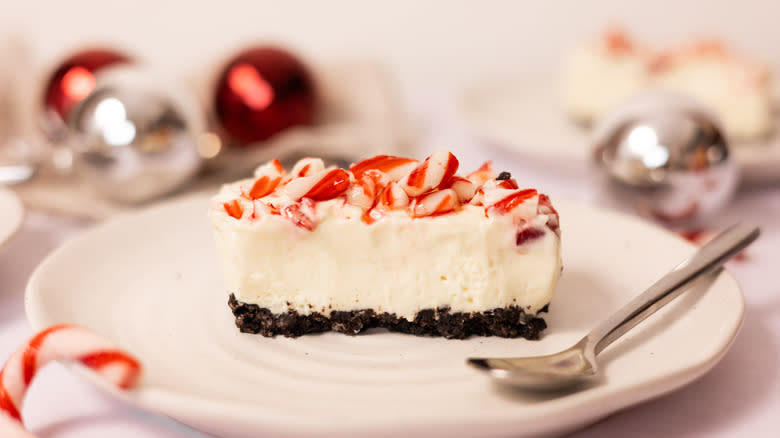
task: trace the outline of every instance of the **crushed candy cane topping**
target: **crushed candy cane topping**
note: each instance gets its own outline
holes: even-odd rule
[[[339,216],[349,219],[357,218],[370,225],[392,214],[405,213],[411,220],[458,213],[465,208],[480,208],[486,218],[508,215],[520,230],[528,228],[533,220],[542,215],[546,220],[541,223],[554,233],[559,234],[558,214],[551,204],[548,197],[534,189],[521,188],[508,172],[495,173],[489,161],[465,177],[457,175],[459,161],[450,151],[442,150],[434,153],[421,162],[410,158],[381,155],[352,164],[349,170],[325,166],[320,158],[304,158],[299,160],[288,173],[277,159],[258,167],[253,178],[229,185],[226,189],[238,185],[240,189],[223,190],[215,199],[213,210],[237,220],[253,222],[269,214],[285,218],[301,229],[313,232],[318,222],[318,205],[327,204],[327,208],[339,210]],[[534,236],[542,232],[538,230],[525,232],[524,236]]]

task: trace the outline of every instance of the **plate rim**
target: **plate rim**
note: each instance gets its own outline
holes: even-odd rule
[[[723,358],[738,335],[744,321],[745,305],[744,293],[736,278],[725,268],[717,277],[716,281],[730,281],[729,295],[736,299],[737,306],[733,311],[735,324],[706,352],[692,364],[684,368],[677,368],[674,372],[624,385],[617,394],[595,395],[603,403],[588,410],[583,409],[594,396],[582,396],[580,392],[557,400],[565,400],[565,410],[569,411],[564,422],[559,417],[557,426],[528,429],[528,424],[499,414],[486,420],[465,424],[470,427],[481,427],[485,423],[500,423],[501,427],[518,426],[540,433],[561,433],[575,430],[609,415],[614,412],[666,394],[682,387],[705,374]],[[267,432],[281,435],[322,434],[338,432],[350,436],[364,434],[369,430],[366,424],[350,425],[349,429],[342,425],[329,424],[316,426],[299,422],[290,422],[288,417],[280,417],[278,411],[272,410],[261,413],[243,405],[240,410],[231,411],[240,403],[234,403],[228,409],[214,410],[214,406],[224,406],[224,400],[209,400],[194,398],[180,392],[141,388],[124,392],[111,387],[86,368],[76,364],[68,364],[69,368],[84,376],[95,385],[129,404],[160,414],[166,415],[191,427],[193,422],[180,420],[177,413],[192,412],[193,404],[197,405],[196,415],[214,414],[208,419],[226,422],[237,419],[246,419],[246,414],[251,411],[254,417],[250,423]],[[146,216],[190,202],[207,202],[208,197],[200,193],[157,204],[140,210],[119,215],[84,232],[49,253],[33,272],[26,285],[24,298],[26,316],[33,329],[39,330],[47,326],[42,309],[36,308],[36,296],[39,300],[45,294],[39,285],[49,270],[74,247],[92,238],[99,232],[108,232],[139,216]],[[559,202],[575,206],[585,211],[597,211],[609,216],[629,221],[634,225],[659,231],[691,248],[696,247],[678,235],[623,212],[596,207],[579,201],[559,200]],[[429,425],[425,422],[413,425],[405,424],[402,429],[408,431],[415,427],[423,426],[415,432],[431,432],[424,427]],[[167,404],[164,408],[153,398],[161,396]],[[512,430],[513,435],[517,437],[517,430]],[[546,416],[556,414],[547,412]]]

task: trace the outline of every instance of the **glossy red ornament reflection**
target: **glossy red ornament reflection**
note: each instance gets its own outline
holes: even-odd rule
[[[115,51],[104,49],[88,49],[76,53],[62,61],[49,78],[44,94],[44,103],[48,111],[54,111],[61,119],[66,120],[70,111],[82,100],[87,97],[96,85],[95,73],[101,69],[106,67],[130,62],[130,58],[123,54]]]
[[[220,75],[216,84],[214,99],[215,114],[222,128],[233,143],[242,145],[265,140],[291,126],[309,124],[314,121],[316,108],[316,94],[312,76],[308,68],[292,54],[282,49],[271,47],[258,47],[244,51],[230,61]]]

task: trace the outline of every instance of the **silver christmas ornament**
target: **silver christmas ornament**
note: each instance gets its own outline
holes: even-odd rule
[[[134,67],[119,67],[98,76],[96,87],[73,111],[68,121],[69,134],[68,143],[73,152],[75,170],[82,179],[103,196],[123,202],[141,202],[169,193],[191,179],[203,162],[198,146],[204,134],[204,117],[196,100],[176,84],[167,82],[152,72]]]
[[[621,205],[626,205],[643,215],[671,224],[684,226],[700,224],[719,210],[732,199],[738,183],[738,167],[731,156],[727,140],[716,117],[707,109],[691,99],[666,92],[653,92],[638,97],[617,108],[598,123],[593,132],[592,143],[598,168],[603,171],[602,185],[605,194]]]

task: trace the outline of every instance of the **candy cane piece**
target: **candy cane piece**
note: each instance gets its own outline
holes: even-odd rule
[[[377,208],[381,210],[391,210],[401,208],[405,208],[409,203],[409,199],[405,191],[401,188],[399,184],[395,182],[392,182],[386,186],[380,194],[377,204]]]
[[[250,189],[241,188],[246,198],[253,200],[261,198],[273,192],[280,183],[285,175],[284,169],[277,158],[265,164],[260,166],[256,169],[254,174],[256,178]]]
[[[391,181],[398,181],[414,169],[419,163],[415,160],[409,158],[405,158],[386,155],[379,155],[351,165],[350,170],[356,179],[360,180],[366,172],[373,170],[379,171],[387,175]]]
[[[444,150],[440,150],[435,152],[422,163],[401,179],[400,184],[409,197],[416,197],[421,195],[448,182],[455,174],[459,166],[458,161],[451,152]]]
[[[329,200],[344,194],[350,186],[349,175],[345,170],[337,168],[331,168],[319,172],[315,175],[297,178],[289,182],[285,188],[286,193],[292,199],[296,201],[304,197],[319,201]]]
[[[324,163],[322,159],[310,157],[306,157],[299,160],[293,167],[291,174],[292,178],[297,178],[310,176],[320,172],[325,169]]]
[[[476,185],[477,187],[481,187],[483,185],[487,182],[494,179],[498,176],[492,168],[492,162],[487,161],[477,170],[467,175],[466,178]]]
[[[456,176],[452,176],[452,183],[450,188],[454,190],[457,195],[460,202],[468,202],[475,196],[477,188],[475,184],[468,179]]]
[[[130,388],[136,384],[141,370],[140,363],[130,355],[95,333],[87,329],[72,325],[63,324],[52,326],[38,333],[10,357],[0,372],[0,437],[34,437],[24,430],[21,415],[21,408],[27,391],[39,369],[54,360],[78,362],[86,366],[117,387],[124,389]]]
[[[431,193],[420,198],[416,202],[412,207],[413,211],[413,217],[418,218],[428,216],[438,215],[454,211],[457,207],[457,194],[451,189],[446,189]]]

